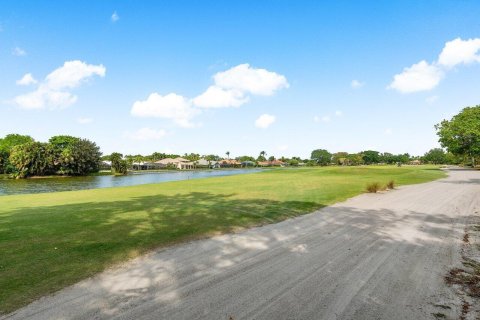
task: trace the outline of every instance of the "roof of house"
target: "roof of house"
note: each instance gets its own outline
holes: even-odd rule
[[[174,159],[170,158],[166,158],[155,162],[155,163],[160,164],[168,165],[169,164],[178,164],[180,162],[190,162],[189,160],[179,157],[178,157]]]
[[[235,159],[225,159],[218,161],[222,164],[241,164],[240,162]]]
[[[171,158],[166,158],[155,162],[155,163],[160,164],[164,164],[166,165],[171,163],[175,163],[175,160]]]
[[[279,160],[274,160],[272,161],[261,161],[257,163],[261,166],[280,165],[284,165],[285,163]]]
[[[198,166],[199,165],[214,165],[218,162],[216,161],[210,161],[203,158],[202,158],[197,161]]]

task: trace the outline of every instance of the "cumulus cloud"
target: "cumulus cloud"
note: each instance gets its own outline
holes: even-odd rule
[[[279,90],[290,87],[285,76],[276,73],[265,69],[254,68],[247,64],[241,64],[225,71],[216,73],[213,77],[214,84],[209,86],[203,93],[192,99],[184,97],[175,93],[170,93],[164,96],[157,93],[153,93],[145,100],[136,101],[133,105],[131,111],[132,115],[140,117],[153,117],[169,119],[173,120],[178,125],[185,127],[193,127],[192,119],[203,111],[201,109],[212,108],[238,107],[250,101],[251,97],[255,95],[270,96],[274,94]]]
[[[138,117],[152,117],[168,119],[172,120],[181,127],[191,127],[195,125],[191,121],[193,117],[197,115],[200,111],[193,108],[190,100],[182,96],[172,93],[163,96],[157,93],[151,93],[146,100],[135,102],[131,110],[131,114]]]
[[[267,114],[263,114],[258,118],[256,119],[255,124],[256,127],[264,129],[268,128],[269,126],[275,122],[276,118],[275,116]]]
[[[435,65],[430,64],[423,60],[418,63],[404,69],[402,73],[395,75],[393,81],[388,88],[394,89],[402,93],[409,93],[421,91],[427,91],[436,87],[444,76],[443,71]]]
[[[285,76],[263,69],[253,68],[248,64],[241,64],[223,72],[220,72],[214,75],[214,80],[216,85],[222,88],[229,89],[233,89],[250,93],[255,95],[272,96],[277,90],[290,87],[285,77]]]
[[[233,107],[238,107],[245,103],[249,101],[249,98],[245,96],[244,92],[234,89],[226,89],[216,86],[210,86],[205,92],[193,99],[193,102],[196,106],[204,108],[210,108]]]
[[[77,101],[78,97],[69,91],[79,86],[94,76],[105,77],[106,68],[102,65],[90,65],[78,60],[64,62],[63,66],[56,69],[46,76],[46,78],[38,84],[37,89],[31,92],[18,96],[14,98],[14,103],[20,107],[26,109],[43,109],[47,107],[53,109],[68,107]]]
[[[438,62],[428,63],[424,60],[407,68],[404,69],[402,73],[395,75],[392,83],[387,88],[396,90],[402,93],[408,93],[431,90],[437,86],[444,77],[447,71],[458,65],[468,65],[476,62],[480,62],[480,38],[465,40],[458,38],[445,43],[444,47],[438,58]]]
[[[23,49],[19,47],[15,47],[12,51],[12,55],[19,56],[26,56],[27,54],[27,52]]]
[[[351,85],[352,88],[357,89],[358,89],[364,86],[365,84],[366,83],[356,80],[352,80]]]
[[[438,63],[440,65],[450,68],[460,64],[470,64],[476,62],[480,62],[480,38],[465,40],[458,38],[453,40],[446,43],[442,51],[439,56]]]
[[[150,140],[158,140],[163,138],[167,133],[166,131],[162,129],[158,130],[146,127],[138,130],[132,133],[128,132],[123,135],[126,137],[133,140],[143,141]]]
[[[286,77],[271,71],[264,69],[254,68],[247,64],[241,64],[225,71],[216,73],[213,77],[214,81],[214,85],[210,86],[206,91],[194,99],[193,102],[196,106],[204,108],[237,107],[246,103],[250,100],[250,95],[269,96],[273,95],[279,90],[289,87]]]
[[[35,80],[31,73],[27,73],[20,79],[16,81],[16,84],[19,85],[25,86],[38,83],[37,82],[36,78]]]
[[[114,22],[118,21],[120,18],[116,11],[112,13],[111,17],[111,21]]]
[[[81,117],[77,119],[77,123],[82,124],[89,124],[93,122],[93,119],[84,117]]]

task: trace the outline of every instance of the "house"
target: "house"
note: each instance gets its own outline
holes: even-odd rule
[[[242,163],[241,161],[241,166],[244,167],[252,167],[256,166],[256,163],[252,161],[243,161]]]
[[[220,160],[219,163],[220,167],[225,168],[237,167],[241,167],[241,163],[238,161],[234,159],[222,159],[224,160]]]
[[[421,161],[417,159],[418,160],[413,160],[408,163],[411,165],[421,165],[422,163]]]
[[[262,161],[258,162],[258,165],[263,167],[274,166],[285,166],[285,163],[279,160],[273,160],[271,161]]]
[[[211,169],[215,168],[219,168],[220,166],[218,162],[213,160],[207,160],[203,158],[202,158],[195,162],[197,167],[207,168],[211,168]]]
[[[112,162],[108,160],[104,160],[100,162],[100,169],[103,170],[110,170],[112,165]]]
[[[166,158],[155,162],[157,164],[164,167],[171,167],[182,170],[189,169],[195,169],[196,166],[195,163],[183,158],[179,157],[178,157],[174,159],[170,158]]]
[[[140,162],[133,162],[132,164],[132,168],[135,170],[146,170],[159,169],[163,167],[161,165],[154,162],[142,161]]]

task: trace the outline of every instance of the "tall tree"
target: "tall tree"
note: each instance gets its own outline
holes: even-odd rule
[[[265,151],[261,151],[257,159],[257,161],[266,161],[266,157],[267,153]]]
[[[436,148],[429,150],[423,157],[423,161],[428,162],[435,164],[446,164],[447,162],[447,156],[444,150],[440,148]]]
[[[120,153],[115,152],[110,155],[110,156],[112,172],[115,174],[123,174],[123,175],[127,174],[127,162],[123,159],[123,155]]]
[[[317,150],[313,150],[311,154],[311,159],[317,163],[319,165],[325,166],[330,164],[332,160],[332,154],[326,150],[324,149],[315,149]]]
[[[363,156],[363,160],[365,164],[375,164],[380,162],[380,156],[378,151],[368,150],[362,152]]]
[[[229,159],[230,153],[229,151],[226,152],[227,158],[228,159]]]
[[[16,146],[31,142],[35,142],[33,138],[27,135],[13,134],[8,134],[2,139],[0,139],[0,173],[12,173],[16,170],[14,165],[10,164],[9,157],[12,149]]]
[[[440,144],[450,152],[455,155],[465,156],[470,158],[474,167],[475,165],[475,158],[480,156],[480,105],[464,108],[460,113],[456,115],[450,120],[444,120],[435,126]]]
[[[41,176],[55,173],[54,162],[54,150],[50,144],[37,142],[29,142],[13,147],[10,154],[9,160],[15,168],[14,176],[18,178],[25,178],[31,176]]]
[[[70,175],[80,176],[99,171],[101,154],[99,147],[93,142],[86,139],[78,139],[62,150],[58,159],[60,164],[60,173]]]

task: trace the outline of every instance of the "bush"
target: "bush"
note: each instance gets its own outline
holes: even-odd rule
[[[370,193],[377,193],[380,189],[381,191],[381,187],[380,183],[376,182],[372,182],[372,183],[367,184],[366,191]]]
[[[391,189],[395,189],[395,184],[394,180],[390,180],[387,184],[387,186],[386,184],[387,188],[393,190]]]

